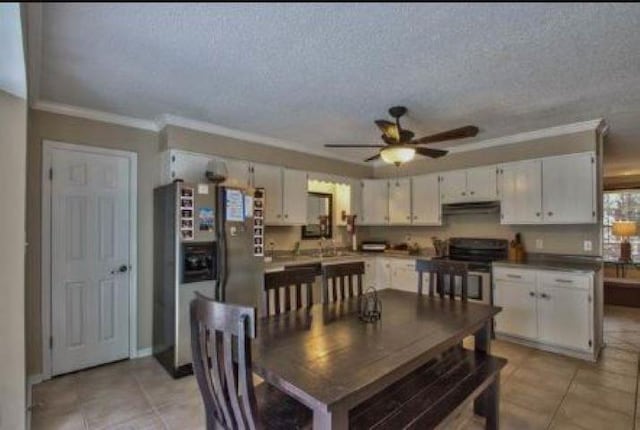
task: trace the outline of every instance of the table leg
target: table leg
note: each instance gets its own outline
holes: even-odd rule
[[[490,386],[486,389],[484,394],[485,400],[485,407],[486,429],[495,430],[499,430],[499,413],[500,379],[500,374],[498,373]]]
[[[489,354],[491,346],[491,329],[492,321],[488,320],[474,335],[475,341],[475,350]],[[485,392],[479,395],[474,401],[474,413],[480,416],[487,417],[489,390],[485,390]]]
[[[348,430],[348,411],[335,410],[331,411],[313,410],[313,430]]]

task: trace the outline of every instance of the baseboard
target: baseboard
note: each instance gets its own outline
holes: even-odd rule
[[[596,348],[593,352],[584,351],[584,352],[566,348],[558,347],[542,343],[505,334],[501,333],[496,333],[496,339],[508,341],[532,348],[554,353],[580,359],[592,362],[596,362],[600,350]]]
[[[42,382],[45,380],[44,375],[40,374],[37,374],[33,375],[29,375],[27,378],[27,383],[29,387],[33,386]]]
[[[138,349],[134,358],[140,358],[147,357],[152,355],[152,348],[150,347],[148,348],[146,348]]]

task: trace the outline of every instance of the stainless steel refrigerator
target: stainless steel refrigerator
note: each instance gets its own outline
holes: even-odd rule
[[[262,198],[255,199],[255,190],[219,186],[211,183],[193,184],[175,182],[154,189],[154,305],[153,328],[153,354],[171,375],[178,377],[192,373],[191,360],[189,305],[197,292],[220,301],[249,305],[260,308],[260,300],[263,283],[263,229],[261,219],[262,211],[254,206],[254,199],[259,206]]]

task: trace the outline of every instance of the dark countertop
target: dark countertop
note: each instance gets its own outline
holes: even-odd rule
[[[492,267],[510,267],[526,269],[553,270],[580,273],[591,273],[601,271],[603,264],[602,258],[594,257],[587,257],[541,254],[529,254],[526,259],[521,262],[517,262],[508,260],[494,261]]]

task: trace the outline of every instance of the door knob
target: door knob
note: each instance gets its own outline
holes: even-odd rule
[[[129,270],[129,266],[124,264],[120,266],[115,270],[113,270],[112,269],[111,274],[124,273],[125,273]]]

